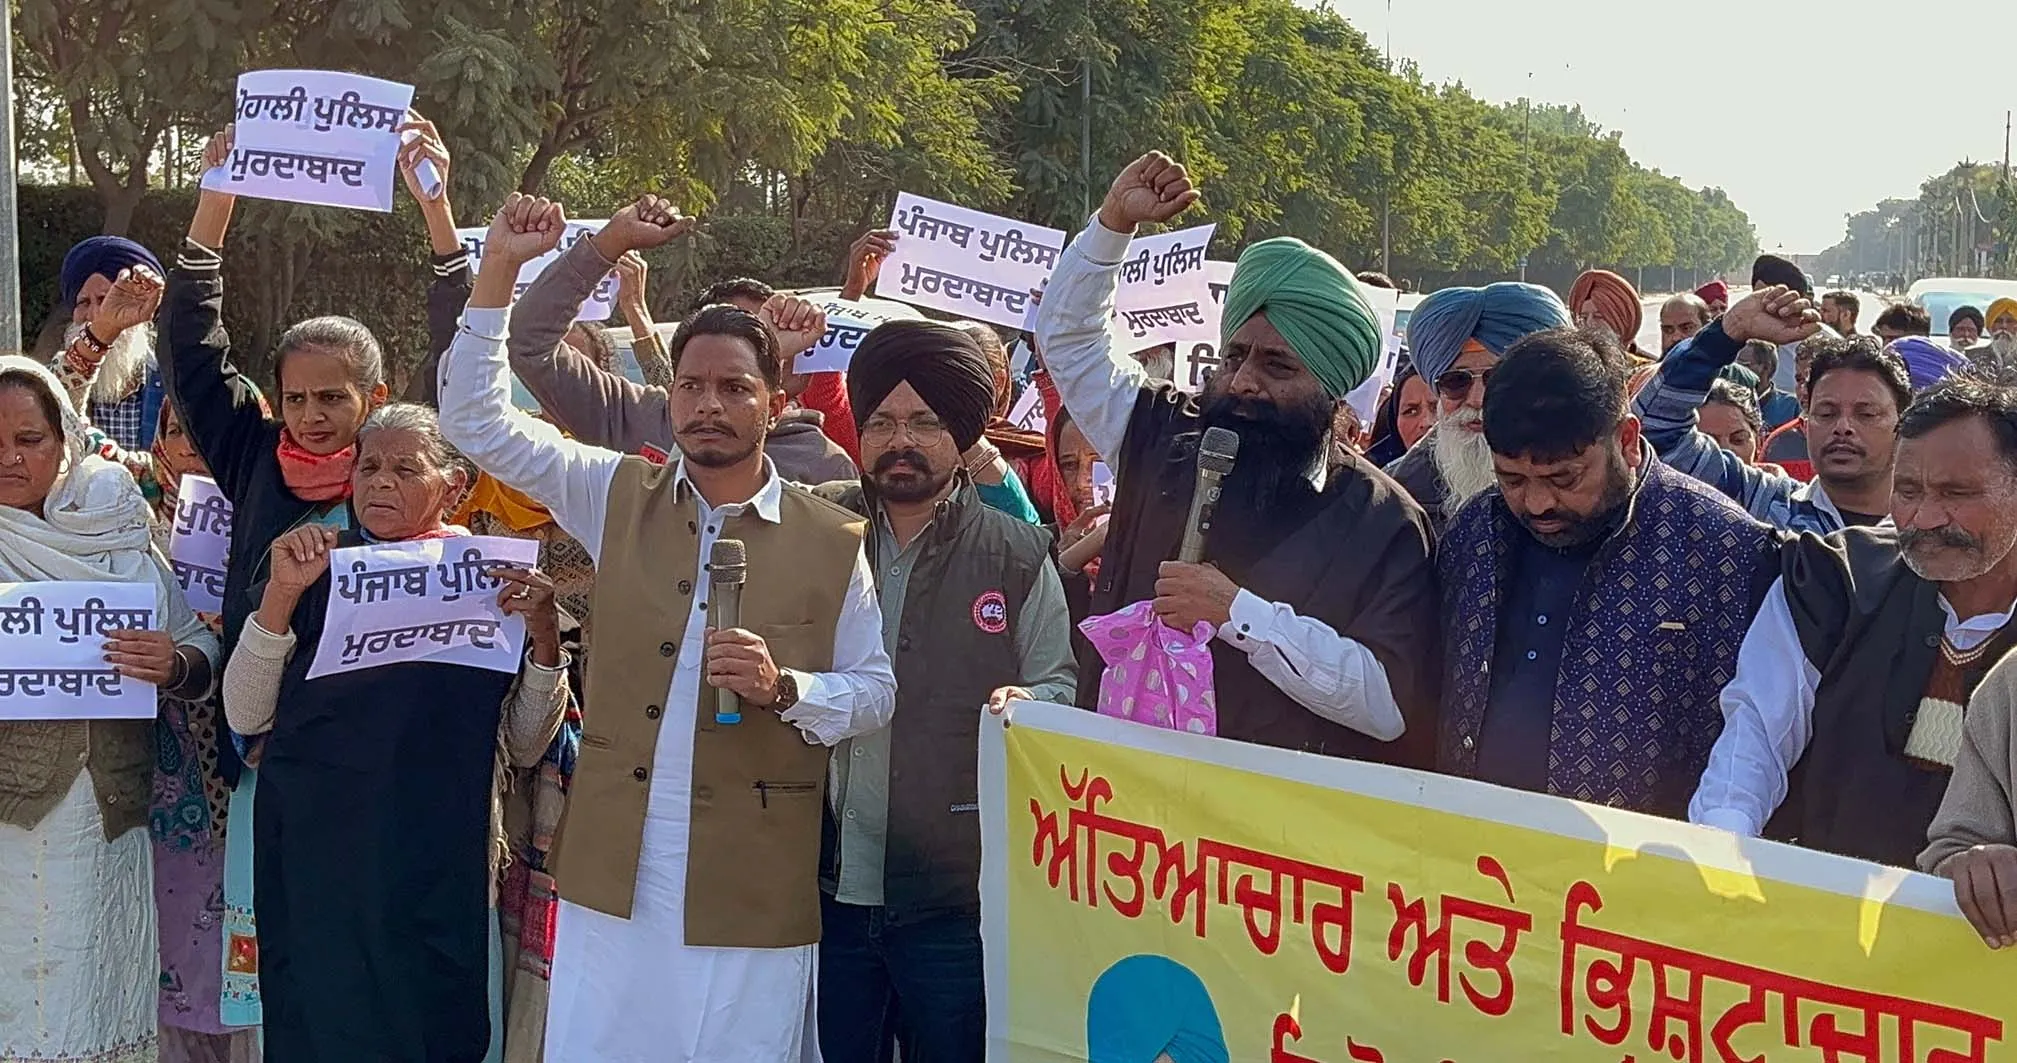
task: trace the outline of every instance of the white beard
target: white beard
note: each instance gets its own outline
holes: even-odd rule
[[[1447,490],[1443,513],[1450,516],[1467,501],[1496,484],[1496,476],[1489,444],[1482,431],[1473,431],[1469,426],[1481,423],[1482,412],[1464,406],[1454,413],[1439,416],[1434,438],[1434,458]]]
[[[121,334],[102,359],[89,398],[91,402],[103,405],[112,405],[126,400],[141,389],[153,353],[154,327],[149,323],[130,328]],[[75,343],[87,325],[73,324],[66,330],[65,347]]]
[[[1999,362],[2006,362],[2012,359],[2017,359],[2017,333],[1995,333],[1989,341],[1988,346]]]

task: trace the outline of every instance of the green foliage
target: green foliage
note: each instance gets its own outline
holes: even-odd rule
[[[1562,283],[1585,266],[1668,266],[1698,274],[1737,266],[1756,250],[1749,220],[1717,189],[1694,190],[1633,162],[1618,140],[1570,106],[1485,103],[1460,85],[1430,85],[1406,62],[1395,71],[1342,16],[1282,0],[273,0],[20,0],[21,124],[27,169],[43,180],[88,179],[101,213],[83,227],[173,236],[187,200],[142,194],[188,184],[203,138],[229,115],[231,78],[242,69],[290,66],[351,69],[415,84],[417,107],[440,125],[456,156],[454,198],[472,225],[514,188],[555,196],[578,217],[601,216],[642,191],[656,191],[716,221],[657,264],[656,281],[669,301],[718,277],[716,267],[779,281],[831,283],[849,236],[886,218],[896,193],[905,189],[1075,230],[1120,165],[1154,147],[1186,160],[1202,183],[1225,257],[1253,238],[1297,234],[1357,265],[1379,265],[1383,232],[1391,238],[1391,272],[1425,283],[1509,276],[1529,256],[1536,278]],[[416,270],[423,251],[414,219],[247,203],[234,230],[235,261],[258,262],[238,314],[260,341],[298,311],[350,293],[329,262],[382,271]],[[381,241],[383,262],[351,249]],[[393,299],[358,285],[370,306]]]
[[[2002,166],[1964,161],[1922,183],[1917,199],[1890,199],[1846,218],[1844,240],[1820,255],[1817,269],[1822,275],[1863,273],[1904,274],[1906,279],[1922,276],[2017,276],[2017,191]]]

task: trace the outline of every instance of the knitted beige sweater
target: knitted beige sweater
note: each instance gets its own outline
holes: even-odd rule
[[[1929,830],[1929,845],[1918,858],[1921,870],[1937,874],[1949,859],[1979,844],[2017,845],[2017,811],[2013,811],[2012,777],[2017,777],[2017,729],[2013,729],[2013,717],[2017,717],[2017,653],[2012,653],[1991,669],[1971,696],[1966,709],[1962,744],[1946,794]]]

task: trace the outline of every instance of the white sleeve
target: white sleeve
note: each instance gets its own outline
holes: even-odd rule
[[[834,634],[833,671],[815,674],[796,673],[800,700],[779,718],[800,728],[809,744],[832,746],[847,738],[869,733],[888,725],[893,715],[896,680],[883,640],[882,617],[865,550],[860,550]]]
[[[1106,229],[1095,219],[1063,251],[1043,293],[1034,329],[1039,355],[1074,422],[1099,455],[1119,455],[1128,423],[1149,375],[1136,360],[1116,351],[1108,326],[1113,310],[1119,269],[1132,237]]]
[[[1820,674],[1805,655],[1792,616],[1782,580],[1773,583],[1740,648],[1735,676],[1719,695],[1725,723],[1689,808],[1690,822],[1757,837],[1788,794],[1788,773],[1804,752],[1811,737],[1812,715]]]
[[[1242,588],[1231,607],[1229,623],[1220,628],[1218,638],[1247,653],[1254,668],[1293,700],[1321,717],[1381,741],[1393,742],[1404,734],[1405,723],[1384,668],[1369,648],[1340,634],[1319,620],[1301,616],[1285,604],[1265,601]]]
[[[505,308],[466,308],[461,329],[442,362],[439,420],[445,437],[482,470],[540,503],[599,562],[609,487],[623,456],[567,438],[556,428],[517,409],[512,403],[505,346],[509,310]]]

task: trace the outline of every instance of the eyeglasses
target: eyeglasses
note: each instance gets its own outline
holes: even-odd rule
[[[1435,386],[1440,396],[1445,400],[1451,402],[1462,402],[1468,398],[1472,390],[1474,381],[1488,387],[1489,379],[1495,370],[1493,367],[1482,369],[1457,369],[1446,372],[1435,379]]]
[[[935,417],[923,416],[902,421],[880,415],[876,415],[869,418],[863,426],[861,434],[864,443],[878,447],[884,446],[893,441],[899,428],[904,429],[910,440],[921,447],[932,447],[943,441],[947,433],[944,424]]]

